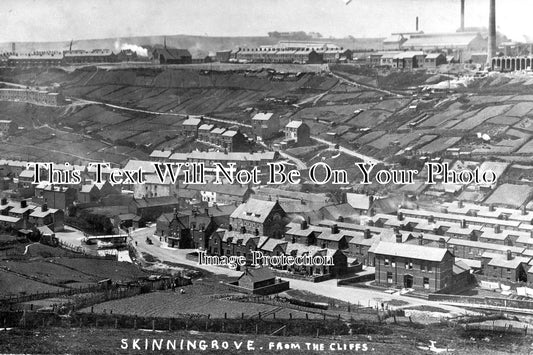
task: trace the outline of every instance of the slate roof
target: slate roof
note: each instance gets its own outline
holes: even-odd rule
[[[364,210],[368,210],[370,208],[371,204],[370,200],[370,196],[364,194],[350,193],[346,193],[347,203],[351,206],[356,209]]]
[[[257,113],[252,119],[252,120],[267,121],[273,116],[273,113]]]
[[[279,239],[270,238],[259,248],[262,250],[268,251],[271,252],[278,246],[280,246],[284,249],[288,243],[289,242],[283,241],[285,240]]]
[[[267,201],[261,200],[251,199],[244,204],[239,205],[236,210],[232,213],[230,217],[240,219],[246,220],[254,222],[264,223],[267,217],[271,212],[275,206],[277,202],[275,201]]]
[[[515,269],[521,264],[528,264],[531,259],[532,258],[522,257],[514,257],[510,260],[507,260],[506,256],[502,254],[502,256],[495,258],[491,259],[491,260],[487,265],[489,266],[505,268]]]
[[[155,47],[153,51],[155,54],[157,51],[157,54],[162,55],[168,60],[169,59],[181,59],[184,57],[191,57],[191,56],[190,52],[186,49],[181,49],[170,47]]]
[[[298,127],[302,126],[303,122],[302,121],[298,121],[294,120],[295,121],[291,121],[284,127],[289,128],[300,128]]]
[[[435,248],[409,244],[397,243],[381,242],[374,248],[374,253],[379,255],[403,257],[413,259],[423,260],[439,262],[443,260],[445,256],[449,251],[445,248]]]
[[[456,33],[428,34],[412,35],[403,45],[403,47],[416,47],[414,48],[433,47],[445,48],[456,47],[465,47],[469,45],[472,41],[476,39],[479,35],[478,33],[471,33],[467,32],[463,33]]]
[[[274,273],[269,269],[265,267],[261,267],[263,268],[256,268],[258,269],[251,268],[247,268],[239,278],[240,279],[245,276],[249,276],[253,281],[254,282],[260,282],[268,280],[274,279],[275,277]]]

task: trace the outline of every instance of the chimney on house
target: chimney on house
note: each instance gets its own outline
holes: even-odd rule
[[[399,231],[395,234],[396,242],[397,243],[402,243],[402,235]]]
[[[370,229],[366,228],[368,229],[365,229],[364,234],[364,239],[369,239],[371,238],[371,234]]]
[[[527,215],[527,212],[526,207],[524,204],[521,208],[521,215]]]
[[[3,197],[1,200],[1,205],[6,205],[7,203],[7,198]]]
[[[339,233],[339,230],[337,224],[333,224],[332,226],[331,224],[331,234],[335,234]]]
[[[467,220],[463,219],[461,221],[461,228],[466,228],[466,221]]]
[[[501,230],[500,225],[495,225],[494,228],[494,233],[499,234],[497,233],[501,233]]]
[[[403,219],[403,213],[399,211],[398,211],[397,215],[397,219],[400,221],[404,220]]]
[[[432,215],[431,214],[428,218],[428,222],[430,223],[434,223],[434,216]]]
[[[439,242],[439,248],[446,248],[446,240],[444,238],[440,238],[438,244]]]
[[[27,206],[27,201],[25,200],[21,200],[20,205],[21,208],[26,208]]]
[[[233,231],[233,227],[230,223],[228,226],[228,231]]]
[[[308,227],[307,221],[304,220],[300,222],[301,231],[302,230],[306,230]]]
[[[442,207],[441,210],[442,213],[448,213],[448,208],[446,207]]]
[[[489,206],[489,210],[490,212],[494,212],[495,210],[495,208],[493,204],[490,204]]]
[[[423,239],[423,234],[420,234],[418,237],[418,245],[423,245],[423,241],[424,237]]]
[[[42,205],[41,209],[43,213],[44,212],[48,211],[48,207],[46,202]]]
[[[463,201],[462,200],[458,200],[458,208],[463,208]]]
[[[507,255],[507,260],[512,260],[513,258],[511,250],[507,250],[506,257]]]

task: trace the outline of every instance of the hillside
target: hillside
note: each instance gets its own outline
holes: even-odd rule
[[[163,43],[166,36],[167,46],[182,48],[187,48],[191,53],[193,57],[204,57],[209,54],[221,50],[225,50],[232,49],[236,47],[257,47],[261,45],[277,44],[281,39],[267,36],[249,37],[218,37],[183,35],[171,35],[167,36],[160,35],[158,36],[143,36],[100,39],[78,40],[74,39],[73,45],[72,49],[83,49],[88,50],[98,48],[106,48],[114,50],[119,50],[121,44],[133,44],[141,46],[151,46]],[[383,38],[343,38],[339,39],[335,38],[329,38],[327,39],[313,39],[313,41],[333,42],[343,47],[357,50],[380,49]],[[16,42],[16,50],[19,52],[29,52],[37,50],[68,50],[71,41],[61,41],[59,42]],[[11,51],[11,43],[0,43],[0,51]]]

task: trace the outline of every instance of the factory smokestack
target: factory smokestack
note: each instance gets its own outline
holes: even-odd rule
[[[490,65],[491,62],[496,53],[496,0],[490,0],[489,26],[488,50],[487,60]]]
[[[465,0],[461,0],[461,18],[460,31],[463,32],[464,32],[465,26]]]
[[[420,31],[419,30],[419,18],[417,15],[416,20],[416,26],[415,24],[416,32]]]

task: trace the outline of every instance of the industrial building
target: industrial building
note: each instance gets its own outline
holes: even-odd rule
[[[26,89],[4,88],[0,90],[0,101],[5,101],[20,102],[31,103],[40,105],[59,106],[64,105],[65,101],[62,93],[50,92],[44,90]]]
[[[311,64],[331,63],[344,62],[352,59],[352,51],[331,43],[315,42],[283,41],[275,45],[267,45],[256,48],[239,48],[231,52],[229,61],[238,62],[277,63],[288,63]]]

